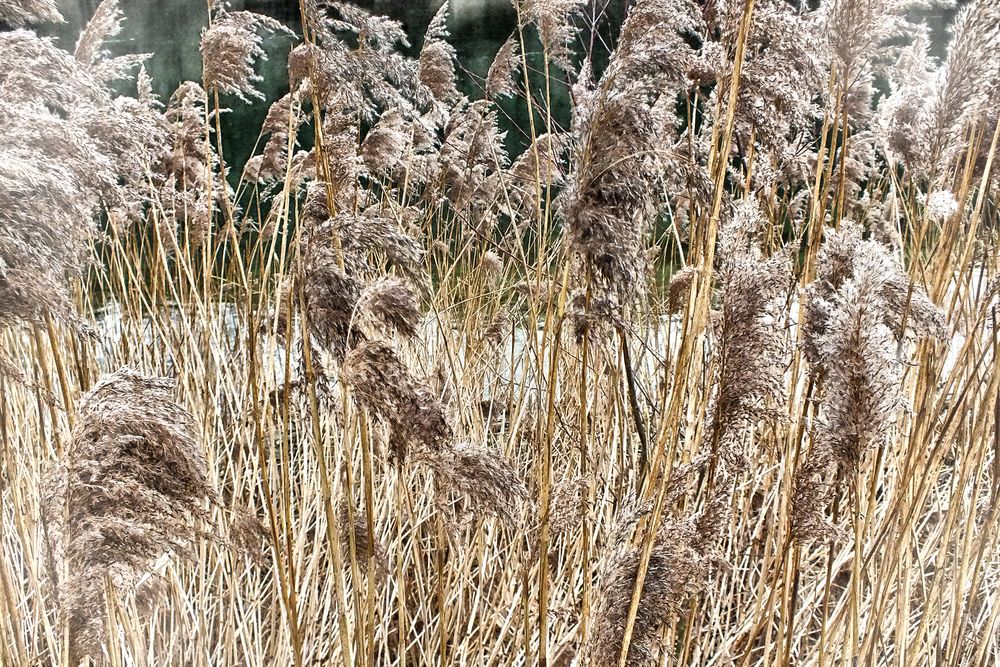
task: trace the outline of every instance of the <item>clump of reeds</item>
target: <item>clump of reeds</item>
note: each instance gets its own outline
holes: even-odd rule
[[[0,56],[5,74],[0,82],[0,122],[8,139],[0,154],[0,195],[3,199],[4,223],[0,232],[0,323],[9,324],[14,321],[41,322],[48,316],[69,321],[78,320],[69,300],[68,279],[79,275],[91,257],[90,243],[98,237],[97,218],[102,202],[119,203],[128,197],[118,181],[118,153],[110,142],[109,131],[119,132],[117,140],[134,152],[142,152],[142,147],[127,121],[127,114],[112,104],[111,95],[74,56],[55,47],[53,43],[25,30],[0,34]]]
[[[205,4],[201,76],[157,100],[141,54],[123,54],[122,15],[115,0],[103,0],[71,53],[25,29],[0,33],[0,561],[0,659],[14,665],[88,657],[111,664],[648,664],[991,664],[1000,654],[995,638],[1000,471],[997,461],[996,213],[1000,22],[995,1],[973,0],[958,12],[946,59],[936,62],[937,32],[906,0],[600,2],[517,0],[515,29],[485,71],[471,74],[450,42],[451,6],[441,4],[422,35],[350,2],[300,0],[301,33],[218,0]],[[257,62],[289,39],[288,89],[269,106],[255,157],[237,174],[222,106],[265,99]],[[50,1],[0,2],[0,18],[13,28],[61,18]],[[273,544],[251,569],[217,542],[254,550],[266,537]],[[219,511],[245,502],[254,507],[221,530]],[[73,410],[75,397],[100,374],[130,364],[144,368],[106,375]],[[171,383],[156,375],[177,375],[186,409],[177,404]],[[609,330],[620,338],[620,355],[606,354]],[[54,450],[60,463],[39,479]],[[75,335],[96,322],[97,338]]]

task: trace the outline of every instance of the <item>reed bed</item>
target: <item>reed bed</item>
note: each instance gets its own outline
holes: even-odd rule
[[[944,61],[930,56],[928,31],[907,0],[735,1],[635,0],[611,27],[604,2],[515,0],[519,25],[482,79],[460,69],[449,41],[447,1],[414,49],[400,24],[341,1],[301,0],[302,30],[210,0],[202,39],[203,77],[158,100],[139,55],[114,53],[109,44],[123,21],[115,0],[103,0],[72,54],[23,27],[60,19],[54,2],[4,0],[0,17],[14,29],[0,34],[0,554],[0,663],[12,665],[846,665],[993,665],[1000,659],[1000,376],[997,372],[996,146],[1000,137],[1000,3],[973,0],[957,12]],[[241,174],[232,173],[221,138],[227,105],[263,102],[255,66],[276,33],[291,39],[288,92],[270,106],[254,155]],[[526,109],[527,126],[511,130],[504,116],[513,103]],[[507,131],[518,131],[524,150],[510,156]],[[566,88],[572,104],[567,116],[554,100]]]

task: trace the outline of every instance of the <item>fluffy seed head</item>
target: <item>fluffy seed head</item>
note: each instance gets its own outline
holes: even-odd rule
[[[456,86],[455,61],[455,49],[445,40],[449,35],[446,24],[446,20],[449,4],[447,0],[441,6],[433,18],[427,30],[424,43],[418,61],[418,74],[420,83],[424,85],[439,102],[448,103],[455,101],[460,95]]]
[[[381,342],[367,341],[358,345],[347,354],[341,369],[344,380],[352,388],[354,398],[378,421],[387,423],[391,431],[390,443],[391,447],[390,458],[397,461],[403,461],[411,447],[423,452],[435,452],[445,447],[452,437],[452,431],[446,420],[443,408],[428,388],[416,381],[392,349]]]
[[[926,212],[929,218],[939,222],[943,222],[947,220],[958,211],[959,205],[954,196],[950,191],[936,191],[927,198],[926,207]]]
[[[495,515],[509,527],[517,527],[521,508],[528,495],[524,482],[507,461],[493,451],[466,443],[458,443],[446,448],[431,451],[427,450],[416,453],[415,461],[426,465],[433,471],[440,490],[446,493],[451,492],[464,496],[470,501],[474,512]]]
[[[517,88],[514,79],[520,66],[520,57],[518,40],[513,35],[506,40],[497,53],[488,71],[485,84],[485,94],[488,99],[496,100],[501,97],[515,95]]]
[[[745,467],[747,460],[740,447],[742,430],[760,420],[776,418],[782,411],[774,409],[783,402],[787,347],[784,322],[782,318],[791,274],[788,258],[782,255],[764,259],[755,243],[745,241],[753,235],[747,229],[734,232],[724,229],[720,231],[720,311],[715,319],[714,334],[715,374],[713,391],[708,411],[706,432],[713,438],[713,447],[738,468]],[[744,227],[745,220],[737,215],[726,227]]]
[[[222,93],[234,94],[244,101],[251,97],[263,100],[265,96],[255,86],[262,78],[254,72],[253,65],[256,60],[266,58],[266,54],[261,45],[261,32],[289,32],[281,23],[269,17],[249,11],[228,12],[223,10],[216,15],[208,28],[203,31],[201,42],[205,85]]]
[[[104,636],[105,581],[109,581],[120,595],[132,594],[155,560],[164,554],[189,554],[197,536],[194,519],[209,519],[205,505],[216,498],[191,414],[174,401],[172,380],[145,376],[127,368],[99,380],[80,402],[72,441],[61,464],[46,475],[43,511],[56,572],[68,572],[68,578],[57,578],[57,591],[64,622],[68,624],[73,656],[98,656]]]
[[[61,23],[65,20],[58,10],[56,0],[0,0],[0,20],[14,27],[23,27],[30,24],[45,23]]]
[[[408,338],[415,337],[422,318],[416,295],[403,280],[391,276],[382,278],[365,288],[361,295],[358,307],[363,318],[368,318],[377,322],[386,329],[394,331]]]

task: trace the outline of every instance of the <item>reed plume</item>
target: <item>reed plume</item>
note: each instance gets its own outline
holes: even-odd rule
[[[877,108],[877,115],[873,123],[876,140],[881,151],[892,164],[902,164],[912,170],[920,168],[923,152],[927,148],[920,142],[913,142],[913,137],[924,133],[927,122],[927,100],[933,97],[935,86],[934,68],[929,52],[929,38],[924,34],[918,34],[910,44],[902,49],[894,65],[887,70],[887,81],[890,87],[890,94],[880,101]]]
[[[631,7],[622,28],[619,42],[599,83],[591,84],[587,62],[574,90],[571,165],[566,185],[557,201],[568,249],[586,266],[598,297],[609,300],[615,312],[632,305],[642,292],[645,281],[645,239],[656,202],[656,179],[664,160],[664,147],[670,145],[674,129],[672,122],[664,128],[656,102],[670,100],[687,86],[686,68],[691,52],[680,33],[693,22],[691,6],[683,2],[644,0]]]
[[[0,19],[9,25],[15,27],[23,27],[30,24],[47,23],[62,23],[64,19],[58,8],[56,0],[0,0]]]
[[[392,109],[382,114],[378,121],[367,134],[360,146],[361,157],[368,171],[377,178],[398,176],[400,163],[404,160],[404,154],[411,145],[411,127],[398,109]]]
[[[94,77],[103,83],[127,79],[152,54],[127,54],[112,56],[107,43],[120,34],[123,28],[124,16],[119,7],[118,0],[102,0],[81,33],[74,51],[74,57],[86,66]]]
[[[414,338],[423,318],[416,295],[404,280],[392,277],[384,277],[369,285],[360,296],[358,306],[361,318],[375,321],[387,330],[408,338]]]
[[[428,467],[433,473],[438,492],[444,494],[454,493],[469,499],[473,513],[496,516],[511,529],[519,526],[522,507],[529,495],[519,474],[498,454],[486,448],[459,441],[444,449],[419,451],[414,456],[414,461]]]
[[[659,639],[663,625],[678,617],[687,601],[705,587],[713,562],[719,558],[717,551],[722,531],[727,523],[726,512],[732,485],[723,485],[702,511],[685,519],[664,518],[659,525],[649,527],[655,534],[625,663],[628,667],[656,664],[660,648]],[[583,650],[584,664],[599,667],[619,664],[632,594],[636,585],[642,549],[630,545],[628,538],[638,520],[649,513],[651,505],[638,505],[631,512],[623,512],[604,549],[598,568],[598,585],[591,638]],[[685,492],[685,476],[702,465],[702,461],[678,468],[668,481],[667,503],[672,504]]]
[[[341,505],[337,515],[341,544],[341,548],[344,553],[350,553],[350,548],[352,537],[356,556],[359,566],[365,574],[372,574],[381,580],[385,574],[387,554],[384,547],[377,536],[370,533],[366,517],[358,511],[353,512],[353,519],[345,500]],[[374,563],[375,569],[374,573],[369,571],[369,563]]]
[[[513,34],[502,45],[495,56],[486,76],[484,91],[487,98],[493,100],[514,95],[518,89],[514,78],[519,70],[521,61],[518,43]]]
[[[827,505],[844,483],[852,485],[868,451],[886,439],[902,406],[900,391],[901,362],[897,350],[906,320],[917,334],[944,336],[947,332],[943,315],[918,287],[911,286],[885,248],[875,241],[862,241],[860,228],[845,220],[840,231],[831,233],[824,245],[816,282],[809,286],[804,335],[806,355],[824,380],[824,397],[816,436],[811,450],[804,455],[796,475],[793,508],[793,529],[800,539],[817,539],[832,532],[822,517]]]
[[[401,462],[406,459],[411,448],[416,447],[427,452],[435,452],[442,449],[450,442],[453,432],[445,417],[444,410],[428,387],[416,381],[392,349],[383,343],[367,341],[357,345],[345,357],[341,371],[346,383],[352,388],[355,400],[369,411],[374,419],[387,424],[390,429],[390,459]]]
[[[562,480],[553,487],[549,510],[549,529],[551,538],[555,539],[560,536],[570,534],[577,530],[582,523],[587,512],[587,502],[588,480],[583,477],[575,477]]]
[[[251,183],[258,183],[283,180],[285,173],[285,169],[291,159],[293,182],[297,185],[306,177],[315,177],[315,155],[302,150],[289,157],[288,150],[290,133],[294,135],[292,141],[293,150],[298,144],[297,132],[303,121],[301,112],[302,94],[301,88],[280,97],[270,106],[261,129],[262,134],[269,135],[261,154],[250,158],[244,168],[244,175]]]
[[[46,39],[20,30],[0,34],[0,63],[4,69],[0,82],[0,123],[8,138],[0,152],[0,198],[4,209],[0,243],[0,322],[40,322],[48,315],[78,325],[68,294],[68,280],[80,274],[90,259],[90,242],[98,238],[97,217],[104,205],[119,205],[130,199],[122,183],[146,149],[143,130],[131,121],[126,109],[112,103],[111,96],[84,65]]]
[[[787,257],[781,255],[763,258],[757,237],[765,224],[755,200],[744,200],[737,203],[731,219],[720,231],[718,284],[720,309],[713,317],[714,351],[714,386],[707,417],[706,432],[714,449],[739,471],[752,460],[742,450],[742,432],[763,419],[773,419],[783,414],[788,347],[783,316],[791,274]]]
[[[425,34],[425,40],[418,59],[418,77],[420,82],[433,96],[437,101],[446,104],[456,101],[460,94],[456,85],[455,60],[455,49],[446,41],[449,35],[446,22],[450,2],[444,1],[432,19]]]
[[[553,63],[565,71],[571,71],[572,67],[571,59],[572,53],[571,43],[577,33],[577,28],[572,19],[583,9],[586,0],[516,0],[515,4],[522,27],[532,23],[536,27],[546,53]]]
[[[454,110],[444,128],[444,137],[436,158],[436,180],[441,183],[441,194],[463,218],[477,221],[476,227],[482,235],[489,236],[484,230],[490,229],[495,218],[496,208],[501,197],[498,176],[508,165],[508,157],[504,145],[505,133],[498,128],[498,113],[487,101],[480,100]],[[437,195],[436,191],[424,195]]]
[[[670,313],[680,313],[686,306],[694,279],[699,273],[699,268],[692,266],[686,266],[675,271],[670,280],[668,287],[668,309]]]
[[[202,522],[212,523],[208,508],[218,497],[211,482],[193,416],[173,399],[173,380],[145,376],[126,368],[100,379],[80,401],[72,441],[59,464],[49,471],[43,485],[42,509],[57,578],[56,588],[61,617],[69,631],[71,662],[87,656],[101,660],[101,644],[108,640],[105,617],[107,586],[120,598],[141,594],[139,587],[155,561],[165,554],[183,558],[193,557]]]
[[[823,349],[826,340],[832,331],[832,321],[838,306],[838,295],[844,284],[851,280],[858,268],[858,256],[864,256],[869,264],[878,262],[886,272],[872,288],[878,291],[877,297],[881,302],[880,316],[898,340],[909,330],[919,335],[943,338],[948,332],[944,316],[919,285],[912,284],[895,258],[890,255],[887,247],[874,240],[863,240],[861,226],[846,220],[841,223],[840,230],[829,231],[818,256],[816,279],[806,288],[805,320],[803,324],[803,350],[812,367],[820,373],[827,368],[831,357]]]
[[[259,59],[266,59],[266,53],[261,45],[261,33],[290,33],[284,25],[272,18],[250,11],[228,11],[220,4],[210,26],[202,33],[200,46],[203,62],[203,75],[206,88],[217,90],[221,93],[233,94],[245,102],[251,98],[264,99],[264,95],[255,86],[262,78],[254,72],[254,63]]]
[[[336,231],[331,219],[326,219],[304,232],[301,244],[301,264],[299,281],[302,287],[307,319],[315,343],[341,360],[352,347],[365,338],[362,330],[351,326],[364,284],[346,269],[346,261],[342,248],[338,251],[335,245]],[[321,200],[325,198],[322,188],[316,187],[308,196]],[[307,197],[306,215],[309,215],[309,201]]]
[[[197,247],[205,240],[212,227],[217,213],[226,208],[233,194],[223,172],[224,166],[207,138],[206,129],[209,102],[207,92],[197,82],[187,81],[180,84],[170,97],[163,115],[168,147],[162,158],[153,168],[155,190],[150,195],[162,217],[159,221],[163,227],[167,238],[173,238],[177,229],[185,229],[192,244]]]
[[[535,138],[531,145],[511,165],[507,170],[509,181],[508,189],[514,209],[525,217],[533,213],[539,186],[543,188],[553,188],[562,185],[565,179],[565,161],[563,155],[570,139],[564,134],[544,133]]]

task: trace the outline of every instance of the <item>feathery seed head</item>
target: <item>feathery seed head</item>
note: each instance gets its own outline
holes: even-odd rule
[[[424,43],[418,59],[418,75],[420,83],[427,88],[438,102],[449,103],[456,101],[460,96],[456,84],[455,61],[455,49],[446,40],[449,35],[446,24],[449,2],[445,0],[433,18],[427,30]]]
[[[488,71],[485,83],[485,95],[487,99],[494,100],[507,96],[512,96],[518,91],[514,78],[517,74],[521,62],[518,42],[515,35],[511,35],[504,43],[497,53]]]
[[[56,583],[64,622],[68,623],[72,655],[99,657],[104,634],[103,614],[106,580],[122,594],[132,593],[157,558],[166,553],[188,555],[198,534],[193,519],[210,519],[204,504],[217,500],[191,414],[174,401],[172,380],[148,377],[126,368],[99,380],[80,402],[73,438],[61,464],[46,475],[45,486],[53,491],[43,498],[43,511],[57,571],[68,571],[68,578]]]
[[[203,62],[205,85],[222,93],[234,94],[247,103],[251,97],[263,100],[265,96],[255,86],[262,78],[254,72],[253,65],[256,60],[266,58],[266,54],[261,45],[262,38],[260,32],[278,32],[291,33],[281,23],[269,17],[249,11],[231,11],[220,10],[213,19],[209,27],[203,31],[200,46]]]
[[[357,345],[346,355],[341,370],[344,380],[352,389],[355,400],[367,410],[375,420],[387,423],[391,430],[391,459],[402,462],[412,447],[419,452],[434,452],[446,447],[452,436],[452,431],[446,420],[443,408],[427,387],[417,382],[393,350],[385,344],[375,341],[366,341]]]
[[[474,512],[496,515],[508,527],[517,528],[522,504],[528,499],[528,493],[523,481],[509,463],[493,451],[466,443],[457,443],[443,449],[418,451],[414,457],[415,461],[426,465],[433,471],[440,490],[446,493],[453,492],[468,498]]]
[[[0,20],[14,27],[23,27],[30,24],[47,23],[61,23],[65,20],[58,10],[56,0],[0,0]]]
[[[394,331],[408,338],[414,338],[422,320],[422,316],[416,295],[404,280],[389,276],[380,279],[366,287],[361,294],[358,306],[362,318],[376,321],[386,329]]]

